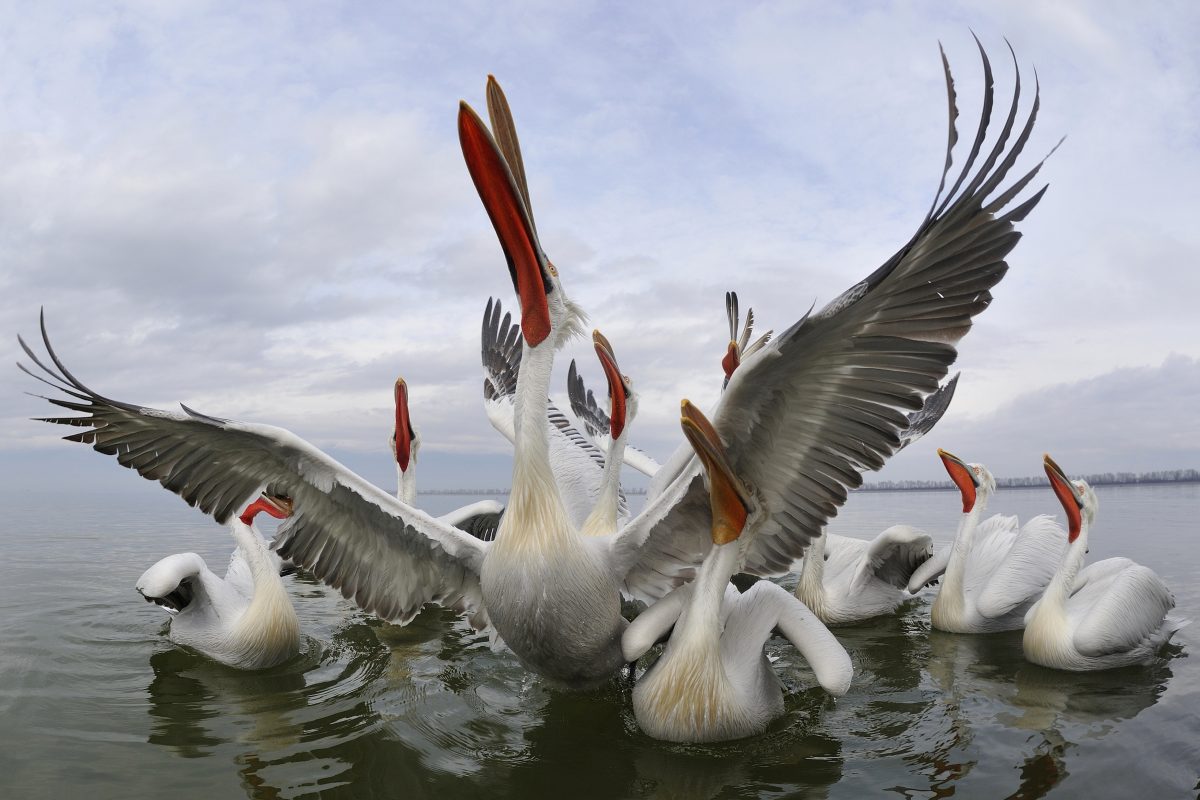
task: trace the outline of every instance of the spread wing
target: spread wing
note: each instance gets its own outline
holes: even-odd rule
[[[944,415],[948,409],[955,392],[959,378],[961,373],[956,373],[951,379],[926,398],[921,409],[908,415],[907,422],[907,427],[900,435],[900,449],[906,447],[919,439],[930,431]]]
[[[576,362],[572,358],[568,374],[568,396],[572,412],[583,423],[588,436],[593,444],[607,455],[611,445],[611,429],[609,416],[598,404],[591,389],[587,389],[582,377],[578,372]],[[657,461],[644,452],[626,443],[623,458],[623,463],[650,477],[654,476],[660,467]]]
[[[1020,529],[1008,550],[994,566],[976,601],[979,612],[990,619],[1005,615],[1021,605],[1040,596],[1062,562],[1068,545],[1066,532],[1050,516],[1040,515],[1032,518]]]
[[[547,418],[549,426],[549,456],[562,498],[575,525],[581,527],[594,507],[602,489],[605,454],[589,440],[557,406],[547,399]],[[484,377],[483,389],[485,410],[494,428],[511,442],[515,441],[514,417],[516,388],[520,367],[523,342],[519,326],[503,309],[500,300],[489,299],[483,319],[481,340]],[[622,490],[618,502],[618,518],[628,517],[628,505]]]
[[[76,416],[46,418],[42,421],[88,429],[64,438],[87,444],[174,493],[222,523],[262,490],[293,499],[293,514],[276,532],[275,547],[280,555],[301,566],[367,611],[402,624],[412,619],[425,603],[434,602],[467,614],[478,629],[487,625],[478,578],[485,548],[484,543],[409,506],[371,484],[297,436],[281,428],[222,420],[183,407],[184,413],[168,412],[112,400],[89,389],[67,370],[50,345],[42,318],[42,337],[53,368],[41,361],[22,339],[21,346],[44,376],[20,364],[23,370],[67,396],[45,398],[52,404],[81,414]]]
[[[862,484],[861,471],[879,469],[901,445],[901,433],[909,427],[907,414],[921,409],[957,356],[955,345],[992,300],[991,290],[1007,272],[1006,257],[1020,237],[1014,226],[1036,206],[1045,188],[1013,207],[1012,202],[1036,175],[1042,164],[1003,186],[1032,131],[1039,104],[1036,95],[1023,125],[1016,131],[1020,82],[1018,74],[1011,106],[990,152],[981,153],[993,109],[992,68],[981,46],[985,77],[984,103],[977,135],[963,167],[947,191],[957,114],[953,82],[943,53],[950,111],[950,129],[945,168],[933,204],[913,237],[880,267],[817,313],[808,313],[737,368],[711,419],[723,439],[733,471],[754,488],[767,516],[747,550],[744,570],[759,575],[782,574],[835,514],[850,490]],[[659,569],[671,551],[683,551],[682,540],[708,535],[705,491],[695,461],[681,472],[690,482],[674,508],[661,513],[653,525],[630,525],[626,547],[640,551],[637,557],[626,556],[635,584],[647,570]],[[698,517],[703,523],[693,531],[687,525]]]
[[[1068,615],[1076,624],[1073,636],[1074,647],[1084,656],[1095,657],[1128,651],[1149,643],[1163,625],[1166,615],[1175,605],[1174,597],[1158,575],[1153,570],[1126,559],[1108,559],[1083,569],[1078,579],[1086,581],[1082,590],[1075,593],[1068,602]],[[1119,562],[1115,568],[1107,562]]]

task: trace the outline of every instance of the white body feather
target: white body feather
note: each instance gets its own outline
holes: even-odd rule
[[[136,588],[147,597],[163,597],[187,580],[192,600],[172,617],[169,636],[172,640],[229,666],[241,669],[260,669],[274,666],[294,656],[300,650],[299,621],[279,574],[279,564],[256,529],[235,519],[230,526],[242,558],[235,556],[225,580],[212,573],[199,556],[193,553],[176,554],[159,561],[139,578]]]

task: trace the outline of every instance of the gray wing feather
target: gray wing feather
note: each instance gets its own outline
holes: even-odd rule
[[[1010,212],[997,216],[1016,193],[1008,189],[988,206],[988,198],[1005,179],[1029,137],[1040,105],[1036,96],[1021,133],[1009,144],[1020,97],[1019,74],[1003,132],[972,178],[991,114],[993,95],[990,61],[980,46],[985,71],[984,104],[975,145],[949,192],[944,193],[957,135],[954,124],[957,111],[950,70],[943,54],[951,116],[945,167],[930,210],[911,239],[884,264],[818,312],[807,314],[738,368],[711,418],[726,446],[732,468],[756,491],[767,517],[747,551],[744,571],[761,575],[782,574],[835,514],[850,490],[862,484],[861,471],[878,469],[900,448],[909,413],[921,410],[957,356],[955,345],[992,299],[990,291],[1009,269],[1004,259],[1021,236],[1013,226],[1037,204],[1045,187]],[[626,584],[638,585],[645,574],[647,589],[655,582],[645,571],[658,568],[683,539],[708,535],[706,490],[694,463],[685,473],[691,483],[671,510],[657,512],[657,519],[630,525],[628,540],[617,545],[630,569]],[[1041,166],[1041,161],[1013,185],[1025,187]],[[703,524],[689,533],[684,522],[698,515]]]
[[[478,575],[484,551],[482,543],[379,490],[308,443],[280,428],[222,420],[187,409],[182,415],[111,400],[89,389],[66,369],[49,343],[43,316],[41,326],[46,351],[57,370],[48,367],[21,341],[28,355],[72,399],[44,398],[54,405],[77,412],[82,416],[42,418],[46,422],[89,428],[64,438],[89,445],[174,493],[223,523],[262,490],[292,498],[294,513],[279,529],[274,544],[280,555],[305,568],[368,611],[401,624],[411,619],[425,603],[434,602],[466,613],[477,628],[488,624],[480,593]]]

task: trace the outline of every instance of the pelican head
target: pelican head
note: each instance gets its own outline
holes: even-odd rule
[[[394,387],[395,424],[390,443],[393,455],[401,471],[406,473],[411,462],[415,461],[420,445],[420,439],[419,435],[412,425],[409,409],[407,385],[402,377],[396,379]]]
[[[1052,489],[1063,506],[1068,522],[1068,540],[1073,543],[1080,534],[1083,525],[1092,526],[1098,507],[1098,499],[1093,489],[1085,480],[1070,480],[1062,468],[1046,453],[1043,458],[1044,468]]]
[[[969,513],[976,504],[979,494],[983,494],[986,499],[995,489],[995,479],[987,468],[981,464],[975,463],[968,464],[949,452],[939,448],[937,452],[952,480],[960,491],[963,504],[963,513]]]
[[[610,434],[614,442],[637,414],[638,397],[633,388],[632,380],[628,376],[621,373],[611,345],[607,339],[598,329],[593,334],[593,344],[605,374],[608,385],[610,404]]]
[[[548,340],[556,350],[581,332],[585,318],[582,312],[564,293],[557,269],[548,259],[541,247],[523,182],[523,167],[519,161],[519,150],[512,146],[510,162],[476,112],[465,101],[460,104],[458,123],[460,143],[469,172],[502,246],[512,281],[521,306],[521,328],[526,344],[535,349]]]
[[[750,492],[742,481],[734,474],[726,456],[724,445],[714,427],[698,408],[685,399],[681,405],[681,426],[686,437],[704,466],[708,483],[712,516],[712,540],[715,545],[723,545],[737,540],[743,533],[754,506]]]

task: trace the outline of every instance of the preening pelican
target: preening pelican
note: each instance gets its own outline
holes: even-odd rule
[[[1052,488],[1064,508],[1069,528],[1069,545],[1056,565],[1056,573],[1039,601],[1028,612],[1022,645],[1027,660],[1047,667],[1076,671],[1100,670],[1148,662],[1187,621],[1166,616],[1176,604],[1173,595],[1155,572],[1126,558],[1110,558],[1083,567],[1089,532],[1099,506],[1095,493],[1084,480],[1071,481],[1049,455],[1044,456],[1044,467]]]
[[[933,628],[954,633],[982,633],[1022,629],[1025,614],[1046,587],[1067,546],[1066,533],[1050,516],[1038,515],[1019,528],[1016,517],[996,515],[980,523],[980,519],[995,488],[995,479],[982,464],[968,464],[940,448],[938,454],[962,496],[963,514],[952,547],[916,570],[909,585],[914,592],[944,569],[942,584],[930,610]]]
[[[171,613],[170,639],[227,665],[241,669],[263,669],[286,661],[300,651],[299,621],[280,576],[278,561],[273,559],[262,536],[253,525],[254,518],[260,511],[281,519],[291,514],[292,503],[286,499],[264,494],[228,525],[253,582],[248,587],[240,576],[235,577],[233,563],[224,580],[210,571],[201,557],[194,553],[180,553],[161,559],[137,580],[136,589],[147,601],[156,603]]]
[[[825,624],[851,623],[891,613],[903,602],[913,597],[907,586],[914,570],[933,555],[932,537],[910,526],[897,525],[888,528],[871,541],[825,533],[816,538],[807,550],[801,563],[795,594]]]
[[[695,580],[671,592],[636,618],[625,631],[622,642],[624,657],[634,662],[664,636],[670,636],[661,655],[633,689],[633,705],[639,725],[652,737],[673,741],[708,742],[735,739],[759,733],[785,710],[782,686],[762,648],[776,629],[793,644],[811,665],[822,687],[837,697],[846,693],[853,675],[851,660],[843,647],[805,605],[773,582],[759,581],[743,595],[729,583],[763,516],[748,491],[732,471],[717,432],[696,407],[684,400],[681,418],[684,433],[704,466],[711,505],[711,548]]]
[[[287,430],[220,419],[184,408],[182,414],[145,408],[100,396],[68,372],[41,332],[52,367],[46,366],[22,340],[27,354],[45,374],[36,376],[67,396],[49,401],[81,414],[47,420],[86,429],[65,438],[89,444],[223,521],[262,488],[293,499],[296,510],[277,533],[277,550],[370,612],[403,625],[428,602],[459,610],[480,630],[491,624],[524,665],[559,684],[581,688],[605,681],[622,664],[620,594],[651,602],[692,578],[711,548],[709,497],[696,456],[690,451],[662,467],[675,475],[656,498],[612,536],[583,537],[573,523],[551,463],[546,403],[555,350],[582,329],[581,312],[566,294],[536,235],[510,115],[493,79],[487,90],[496,138],[464,103],[459,112],[459,135],[468,168],[501,243],[520,304],[523,344],[513,398],[514,459],[511,498],[494,543],[485,543],[383,492]],[[950,103],[947,157],[935,198],[914,236],[881,266],[820,310],[805,315],[739,365],[711,416],[731,469],[752,491],[763,515],[755,536],[745,545],[743,571],[759,575],[781,575],[831,519],[866,469],[878,469],[899,448],[909,412],[920,410],[957,356],[955,345],[992,300],[990,291],[1008,270],[1005,258],[1020,237],[1014,227],[1039,201],[1045,189],[1010,207],[1042,165],[1004,185],[1033,128],[1038,100],[1019,130],[1014,129],[1020,93],[1019,79],[1001,133],[986,154],[981,148],[993,108],[990,62],[980,46],[985,72],[983,112],[973,146],[956,178],[949,173],[957,113],[948,66],[943,59]]]
[[[397,499],[410,506],[415,506],[417,497],[416,478],[416,463],[421,441],[420,435],[412,423],[408,399],[408,385],[401,376],[394,384],[395,423],[390,441],[390,445],[397,468]],[[495,500],[484,500],[469,504],[439,517],[442,521],[466,531],[479,538],[487,540],[493,538],[504,506]]]

